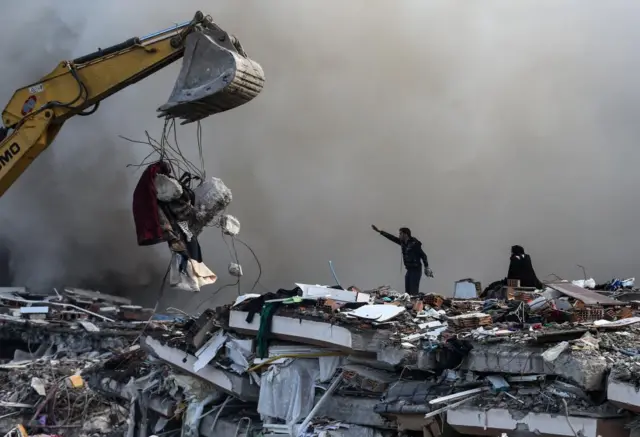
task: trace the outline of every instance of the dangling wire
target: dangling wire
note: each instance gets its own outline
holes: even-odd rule
[[[145,167],[154,162],[163,161],[170,165],[173,175],[178,175],[188,173],[195,175],[202,180],[204,179],[204,161],[201,144],[202,138],[201,127],[198,127],[197,134],[198,139],[200,160],[202,168],[199,168],[184,156],[178,141],[176,123],[174,119],[166,119],[164,123],[162,134],[160,141],[153,138],[148,131],[145,131],[146,141],[135,140],[122,136],[119,137],[134,144],[145,144],[153,149],[139,164],[130,164],[126,167],[134,167],[138,168]],[[172,132],[173,134],[173,145],[170,137]]]
[[[196,132],[197,140],[197,144],[199,156],[201,167],[202,175],[201,173],[202,180],[206,179],[206,172],[203,154],[202,135],[202,127],[200,121],[197,121],[197,128]]]
[[[250,291],[252,292],[260,282],[260,281],[262,274],[262,267],[260,262],[256,254],[252,248],[246,243],[240,239],[233,235],[232,239],[234,242],[237,241],[243,245],[250,251],[254,258],[257,264],[259,272],[257,277]]]

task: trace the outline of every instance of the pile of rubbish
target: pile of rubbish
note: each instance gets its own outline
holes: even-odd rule
[[[512,283],[482,291],[479,283],[469,279],[457,282],[452,298],[436,294],[412,296],[385,287],[369,290],[302,284],[273,293],[241,295],[233,303],[192,315],[182,313],[158,315],[125,299],[90,291],[67,289],[50,296],[35,296],[22,289],[0,289],[0,422],[5,433],[31,435],[108,436],[331,436],[356,437],[498,435],[623,436],[634,435],[640,423],[640,305],[633,287],[598,291],[568,282],[552,282],[537,290]]]

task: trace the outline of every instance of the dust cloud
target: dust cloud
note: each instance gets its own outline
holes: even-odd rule
[[[263,272],[257,291],[291,286],[294,282],[331,283],[328,261],[332,259],[341,282],[366,288],[382,284],[402,285],[399,249],[370,230],[371,223],[393,232],[406,225],[423,241],[436,277],[422,283],[422,291],[449,294],[456,278],[473,277],[487,283],[505,276],[510,246],[519,243],[531,254],[540,278],[552,273],[568,278],[583,277],[578,263],[599,281],[638,274],[640,233],[636,232],[639,146],[640,87],[637,80],[640,4],[630,1],[567,1],[535,0],[479,2],[447,1],[216,1],[100,0],[34,1],[4,5],[0,29],[0,52],[5,56],[0,97],[8,101],[13,90],[46,74],[57,62],[186,20],[199,8],[212,15],[219,25],[238,36],[249,54],[263,65],[268,79],[263,94],[247,105],[203,122],[207,174],[221,177],[235,194],[230,212],[242,220],[241,237],[257,252]],[[137,248],[130,207],[132,190],[140,173],[125,165],[139,162],[148,150],[119,139],[118,134],[142,139],[145,129],[159,136],[161,127],[154,110],[168,97],[179,69],[177,64],[107,100],[93,117],[70,120],[50,150],[42,155],[0,202],[3,241],[11,254],[12,282],[17,285],[90,284],[153,301],[168,259],[165,247]],[[206,263],[221,276],[217,284],[203,291],[202,298],[231,281],[225,270],[233,252],[215,230],[207,230],[201,239]],[[258,270],[250,253],[239,244],[236,248],[247,273],[239,287],[249,292]],[[181,145],[196,159],[193,129],[181,128]],[[195,305],[176,292],[166,292],[165,301],[185,308]],[[229,301],[238,291],[227,287],[213,301]]]

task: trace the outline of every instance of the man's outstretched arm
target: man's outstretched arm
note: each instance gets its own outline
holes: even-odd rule
[[[393,235],[381,230],[374,225],[371,225],[372,229],[389,240],[401,246],[401,242],[399,238]]]

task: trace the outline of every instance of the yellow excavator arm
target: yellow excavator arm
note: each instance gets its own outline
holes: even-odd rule
[[[149,76],[184,56],[182,68],[168,102],[159,108],[159,117],[180,118],[185,123],[196,121],[211,115],[231,109],[248,102],[259,94],[264,84],[264,73],[259,64],[248,58],[238,40],[215,25],[208,16],[198,12],[192,20],[140,38],[132,38],[124,42],[70,61],[63,61],[50,73],[37,82],[17,90],[2,113],[4,128],[0,128],[0,195],[4,194],[30,164],[37,157],[52,143],[66,120],[73,116],[93,114],[103,99]]]

